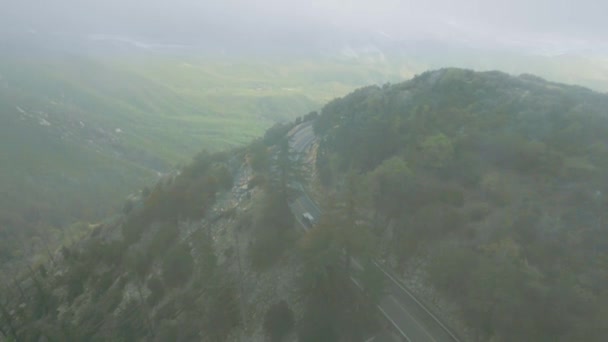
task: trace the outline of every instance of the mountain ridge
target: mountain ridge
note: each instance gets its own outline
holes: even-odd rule
[[[361,341],[380,330],[372,299],[378,288],[373,275],[358,273],[344,265],[343,250],[363,260],[379,260],[419,295],[435,305],[468,339],[547,340],[603,340],[604,304],[608,296],[602,285],[608,277],[602,266],[608,252],[604,227],[607,185],[603,170],[608,166],[608,96],[581,87],[550,83],[530,74],[516,77],[500,72],[480,72],[451,68],[424,73],[400,84],[365,87],[330,102],[318,113],[312,113],[296,122],[311,121],[318,140],[314,173],[309,186],[326,201],[320,221],[308,231],[298,230],[288,206],[298,166],[286,164],[290,154],[283,138],[297,122],[276,126],[249,146],[222,153],[201,153],[180,172],[162,179],[151,191],[139,193],[120,218],[106,223],[76,245],[65,247],[54,266],[49,264],[27,275],[36,294],[23,312],[10,315],[17,330],[26,336],[78,336],[132,339],[180,339],[237,340],[242,337],[260,341],[275,331],[292,340],[309,341],[340,337]],[[363,281],[371,296],[363,298],[352,289],[350,276]],[[277,323],[275,309],[292,320]],[[65,330],[51,329],[61,321]],[[218,283],[227,292],[214,292]]]

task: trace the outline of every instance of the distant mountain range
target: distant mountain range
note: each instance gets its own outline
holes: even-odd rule
[[[451,32],[448,34],[411,33],[404,36],[393,35],[380,30],[355,31],[330,24],[324,24],[299,30],[275,30],[268,28],[250,32],[236,28],[230,32],[223,32],[216,26],[203,27],[199,34],[188,33],[180,34],[130,34],[110,29],[93,33],[67,31],[43,32],[24,27],[0,37],[0,45],[5,55],[28,56],[55,56],[76,55],[122,57],[174,57],[183,58],[202,57],[231,60],[237,59],[276,60],[288,61],[296,59],[316,61],[322,59],[370,64],[377,66],[405,67],[418,72],[440,67],[463,67],[482,71],[497,69],[516,74],[527,73],[536,74],[554,81],[580,84],[601,91],[608,91],[608,46],[600,42],[576,40],[559,40],[550,36],[531,35],[525,39],[514,37],[486,37],[481,34],[459,27],[437,28],[436,32]]]

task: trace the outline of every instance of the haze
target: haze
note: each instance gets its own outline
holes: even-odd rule
[[[348,42],[368,43],[431,40],[472,47],[517,49],[524,52],[550,54],[578,53],[605,54],[608,43],[608,23],[605,19],[608,3],[600,0],[564,1],[537,0],[492,1],[472,0],[454,2],[449,0],[413,1],[380,0],[376,1],[283,1],[271,0],[251,1],[235,0],[208,2],[189,0],[168,1],[164,0],[91,1],[63,0],[42,2],[27,0],[4,4],[0,19],[0,32],[2,40],[24,40],[28,37],[45,35],[45,41],[67,36],[78,37],[127,37],[150,44],[166,44],[220,49],[271,46],[275,49],[306,51]]]
[[[317,342],[606,341],[608,316],[608,7],[607,0],[0,0],[0,341],[186,341]]]

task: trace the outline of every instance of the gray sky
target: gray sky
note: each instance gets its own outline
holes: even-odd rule
[[[279,0],[94,0],[0,0],[4,2],[0,16],[0,35],[26,31],[42,33],[101,34],[116,34],[137,36],[177,43],[196,38],[202,40],[248,40],[270,35],[284,34],[295,38],[310,39],[335,32],[357,35],[362,32],[376,33],[397,40],[437,38],[486,44],[496,43],[522,45],[546,44],[552,46],[592,46],[596,44],[608,44],[608,0],[463,0],[459,1],[441,0],[324,0],[301,1]]]

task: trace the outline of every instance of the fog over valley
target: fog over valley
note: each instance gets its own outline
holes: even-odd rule
[[[351,1],[337,0],[308,2],[265,0],[252,2],[240,0],[205,2],[190,0],[165,1],[161,0],[145,1],[130,0],[124,1],[61,0],[49,2],[25,0],[4,5],[1,15],[0,31],[5,39],[10,37],[27,40],[29,35],[42,35],[47,39],[60,39],[67,36],[79,39],[94,38],[102,35],[136,43],[142,47],[156,46],[193,47],[225,52],[270,49],[274,52],[296,51],[310,53],[323,49],[349,44],[357,46],[377,45],[381,48],[395,48],[404,43],[427,41],[485,49],[516,49],[523,53],[555,55],[566,53],[607,54],[608,25],[603,15],[608,11],[608,3],[598,0],[530,1],[472,1],[456,2],[445,0],[435,0],[422,2],[389,0],[369,1]]]
[[[29,341],[376,342],[605,341],[608,334],[608,4],[606,0],[257,0],[4,0],[0,9],[0,342]]]

